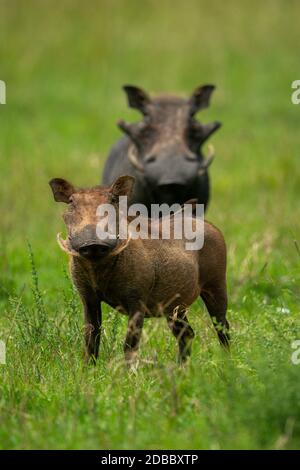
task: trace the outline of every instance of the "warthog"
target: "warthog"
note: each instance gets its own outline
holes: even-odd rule
[[[123,86],[127,94],[129,106],[143,113],[144,119],[140,122],[128,124],[123,121],[119,121],[118,125],[126,135],[118,141],[112,149],[105,166],[103,176],[103,184],[109,185],[119,176],[127,174],[136,177],[136,182],[131,203],[142,203],[149,207],[151,203],[183,204],[187,200],[195,198],[206,207],[209,199],[209,178],[207,170],[213,158],[213,149],[205,160],[201,148],[205,141],[222,125],[218,121],[207,124],[203,124],[195,119],[196,113],[209,105],[210,97],[215,87],[211,85],[205,85],[197,88],[189,98],[185,99],[174,96],[159,96],[152,98],[143,90],[134,86]]]
[[[179,359],[183,362],[190,353],[192,339],[194,334],[187,317],[187,308],[200,296],[204,301],[216,328],[218,337],[222,345],[228,346],[229,342],[228,331],[229,327],[226,317],[227,302],[226,285],[226,246],[221,232],[210,223],[204,221],[204,243],[201,250],[185,250],[185,239],[153,239],[131,238],[119,239],[119,220],[116,224],[116,232],[113,238],[104,240],[97,238],[97,226],[99,219],[96,213],[103,204],[112,204],[117,210],[120,196],[126,196],[130,198],[134,183],[134,178],[130,176],[121,176],[109,187],[98,186],[88,189],[77,189],[65,180],[57,178],[51,180],[50,183],[55,201],[67,203],[67,209],[63,216],[68,232],[67,240],[57,237],[61,248],[70,255],[72,277],[81,297],[85,315],[85,331],[86,359],[96,359],[98,355],[101,327],[101,301],[129,316],[128,328],[124,348],[126,362],[130,362],[134,360],[138,348],[145,316],[164,316],[179,345]],[[191,215],[191,222],[196,226],[196,219]],[[154,223],[161,224],[163,219],[155,219]]]

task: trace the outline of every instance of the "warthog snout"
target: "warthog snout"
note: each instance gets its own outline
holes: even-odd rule
[[[107,255],[110,251],[116,247],[118,239],[108,239],[102,240],[97,237],[96,229],[96,225],[87,225],[78,233],[70,238],[70,242],[73,249],[79,253],[82,256],[89,259],[98,258]]]
[[[112,244],[101,244],[95,243],[89,244],[85,244],[79,248],[79,254],[84,257],[89,259],[100,258],[108,254],[116,245],[115,239],[111,241],[113,242],[113,246],[110,245]]]
[[[186,194],[186,186],[179,184],[171,184],[167,183],[159,185],[155,188],[154,187],[153,193],[154,199],[156,203],[161,204],[165,203],[166,204],[171,205],[178,202],[182,204],[187,201]]]

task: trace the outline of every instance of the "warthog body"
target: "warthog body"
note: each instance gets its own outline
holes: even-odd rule
[[[145,116],[141,122],[130,124],[120,121],[119,126],[127,135],[120,139],[112,149],[105,166],[103,176],[103,184],[110,185],[118,177],[126,174],[134,176],[136,180],[131,202],[144,204],[149,208],[152,203],[182,204],[190,199],[196,199],[206,207],[209,199],[209,179],[207,169],[212,160],[212,154],[205,160],[201,148],[210,135],[220,127],[220,122],[214,122],[207,124],[202,124],[195,119],[196,112],[209,106],[210,97],[215,87],[211,85],[205,85],[196,89],[189,99],[185,99],[174,96],[160,96],[153,98],[139,88],[132,86],[124,86],[128,98],[129,106],[138,110]]]
[[[191,341],[194,334],[187,317],[187,308],[201,295],[214,322],[220,342],[224,345],[228,345],[228,323],[226,319],[227,300],[226,287],[226,249],[223,237],[219,230],[209,223],[205,221],[203,249],[197,250],[185,250],[185,239],[130,239],[120,240],[117,235],[114,239],[100,240],[96,234],[97,218],[96,214],[97,208],[103,204],[113,204],[117,209],[120,195],[130,197],[134,179],[128,175],[119,178],[109,187],[98,186],[90,189],[76,189],[67,181],[60,179],[53,179],[50,183],[56,201],[68,203],[68,208],[63,216],[68,230],[68,237],[66,241],[59,239],[60,246],[70,255],[72,277],[81,297],[84,306],[86,330],[86,358],[96,358],[98,354],[101,326],[101,301],[106,303],[129,316],[128,329],[124,347],[126,361],[132,361],[137,351],[145,316],[164,316],[178,341],[180,359],[184,360],[190,352]],[[156,223],[161,225],[161,219],[157,219]],[[194,226],[196,221],[192,218]],[[116,229],[118,235],[118,225]]]

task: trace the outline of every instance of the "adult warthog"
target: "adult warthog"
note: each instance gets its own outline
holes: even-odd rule
[[[212,133],[222,125],[217,121],[206,124],[200,123],[195,117],[198,111],[208,107],[211,95],[215,87],[211,85],[204,85],[197,88],[188,99],[167,95],[159,96],[152,98],[144,91],[138,87],[126,85],[124,89],[127,95],[129,106],[141,112],[144,116],[142,121],[130,124],[121,120],[117,123],[125,135],[113,146],[105,166],[103,176],[103,184],[109,185],[118,177],[125,174],[134,176],[136,181],[131,203],[144,203],[149,209],[152,203],[182,204],[189,199],[195,199],[207,206],[209,198],[209,183],[208,168],[213,158],[212,147],[205,159],[202,150],[202,146]]]

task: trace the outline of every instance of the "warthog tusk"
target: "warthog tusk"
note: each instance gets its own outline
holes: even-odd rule
[[[62,250],[66,252],[68,254],[72,256],[81,256],[76,251],[71,249],[67,244],[67,241],[62,238],[60,233],[58,233],[57,236],[57,240],[58,244]]]
[[[107,256],[115,256],[121,253],[128,245],[131,239],[131,235],[129,232],[128,238],[119,244],[116,249],[115,249]]]
[[[211,164],[214,158],[214,148],[212,144],[210,144],[208,148],[208,155],[205,160],[201,163],[201,166],[199,170],[198,169],[198,174],[199,176],[203,175]]]
[[[141,172],[144,172],[144,168],[142,164],[140,163],[134,150],[134,147],[132,146],[130,146],[128,153],[128,158],[129,160],[136,169]]]

